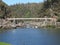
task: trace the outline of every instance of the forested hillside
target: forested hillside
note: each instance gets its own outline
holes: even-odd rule
[[[29,3],[25,4],[20,4],[12,5],[11,7],[12,11],[11,15],[12,13],[12,18],[14,14],[15,16],[16,17],[23,17],[28,18],[33,17],[31,18],[35,17],[39,17],[40,13],[39,15],[41,8],[42,10],[43,4],[41,3]]]
[[[0,2],[0,18],[4,18],[11,17],[9,16],[10,14],[10,7],[5,3],[1,1]]]
[[[0,1],[0,18],[12,17],[16,17],[17,19],[17,17],[21,18],[25,17],[23,18],[32,18],[37,17],[35,18],[39,17],[37,18],[46,16],[49,17],[53,17],[54,15],[60,17],[60,0],[46,0],[42,3],[31,3],[21,4],[17,4],[9,6],[2,1]]]
[[[49,17],[51,17],[55,15],[56,16],[60,17],[60,0],[45,0],[44,3],[43,11],[44,13],[43,14]]]

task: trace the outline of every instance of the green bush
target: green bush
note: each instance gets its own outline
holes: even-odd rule
[[[58,17],[57,22],[60,22],[60,18],[59,19]]]
[[[57,26],[53,25],[48,25],[45,27],[50,28],[55,28]]]

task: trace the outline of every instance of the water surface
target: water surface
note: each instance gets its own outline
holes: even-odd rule
[[[13,29],[6,32],[0,33],[0,42],[3,42],[8,43],[14,45],[60,45],[60,30],[50,30],[44,29],[40,29],[26,28],[16,28],[18,29]]]

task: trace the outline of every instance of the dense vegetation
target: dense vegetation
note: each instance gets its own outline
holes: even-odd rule
[[[0,1],[0,18],[13,17],[18,17],[22,18],[23,17],[28,18],[32,17],[32,18],[36,17],[40,18],[38,17],[45,17],[43,16],[51,17],[55,15],[56,16],[60,17],[60,0],[45,0],[44,3],[33,3],[21,4],[17,4],[9,6],[2,1]]]
[[[13,15],[15,15],[15,17],[26,17],[24,18],[29,17],[27,18],[32,17],[39,17],[39,14],[42,7],[42,3],[29,3],[25,4],[18,4],[10,6],[12,10],[12,14],[11,12],[13,18]]]
[[[6,4],[4,2],[0,1],[0,18],[4,18],[9,17],[10,9],[10,7]]]
[[[53,15],[60,17],[60,0],[47,0],[45,1],[44,2],[44,8],[43,8],[45,12],[45,15],[50,16],[48,15],[53,16],[55,16]]]

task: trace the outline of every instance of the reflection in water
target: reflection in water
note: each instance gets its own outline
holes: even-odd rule
[[[60,45],[60,39],[59,41],[60,37],[60,30],[59,29],[55,30],[41,29],[37,29],[29,28],[25,28],[21,29],[23,28],[17,28],[19,29],[15,29],[2,33],[0,33],[0,42],[4,42],[9,43],[13,45]]]
[[[16,31],[17,30],[12,30],[12,33],[15,33]]]

